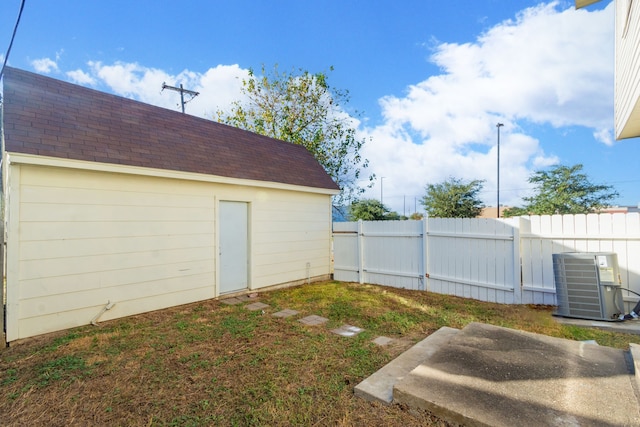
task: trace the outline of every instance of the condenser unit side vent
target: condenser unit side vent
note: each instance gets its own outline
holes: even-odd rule
[[[619,312],[620,307],[623,307],[621,294],[618,283],[609,278],[618,276],[618,266],[616,254],[608,253],[564,253],[562,254],[553,254],[554,279],[556,284],[557,306],[556,314],[561,316],[601,320],[615,320]]]

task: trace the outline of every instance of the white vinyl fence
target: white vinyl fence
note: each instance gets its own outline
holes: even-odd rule
[[[422,221],[367,221],[334,223],[334,276],[337,280],[385,285],[417,290],[423,290],[493,302],[519,304],[556,304],[552,257],[552,253],[573,252],[615,252],[618,256],[623,287],[640,293],[640,214],[602,214],[537,216],[502,219],[472,219],[428,218]],[[633,294],[624,292],[628,310],[639,299]]]

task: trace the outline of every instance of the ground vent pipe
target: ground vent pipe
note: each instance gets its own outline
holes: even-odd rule
[[[90,323],[94,326],[97,326],[97,322],[98,320],[106,311],[111,309],[111,308],[116,304],[109,301],[106,304],[96,316],[92,319]]]

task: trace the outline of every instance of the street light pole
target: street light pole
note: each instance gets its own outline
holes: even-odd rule
[[[497,208],[496,206],[497,214],[497,218],[500,218],[500,128],[505,125],[501,123],[496,123],[497,131]]]
[[[380,188],[381,196],[381,205],[383,205],[383,181],[385,177],[381,177],[380,181],[381,185],[381,190]]]

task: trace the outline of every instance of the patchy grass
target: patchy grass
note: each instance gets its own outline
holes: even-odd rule
[[[402,426],[447,425],[427,414],[409,413],[405,408],[368,403],[353,396],[353,387],[414,343],[443,326],[461,328],[471,322],[482,322],[559,337],[582,340],[592,339],[603,345],[626,349],[629,342],[640,343],[640,337],[562,325],[552,319],[550,307],[498,305],[434,294],[368,285],[327,282],[262,293],[259,300],[270,305],[265,314],[248,311],[242,306],[228,306],[214,300],[169,309],[24,341],[0,352],[0,411],[4,425],[107,425],[184,426],[373,425]],[[364,332],[352,338],[339,337],[328,331],[345,323],[365,328]],[[330,318],[327,325],[310,327],[295,321],[311,313]],[[396,338],[395,345],[379,348],[370,341],[380,335]],[[301,311],[297,317],[282,319],[269,315],[284,308]]]

